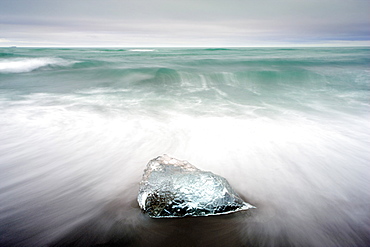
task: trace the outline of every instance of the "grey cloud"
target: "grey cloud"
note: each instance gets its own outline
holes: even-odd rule
[[[29,40],[33,42],[39,40],[69,44],[76,42],[83,45],[84,37],[90,37],[91,33],[95,35],[97,43],[104,44],[104,37],[109,37],[110,42],[117,43],[123,39],[136,43],[144,37],[148,44],[156,44],[177,43],[192,44],[221,42],[243,45],[253,42],[269,40],[279,42],[287,40],[292,40],[304,42],[308,40],[370,40],[368,10],[370,6],[369,1],[359,0],[309,0],[283,0],[279,1],[267,0],[256,1],[246,0],[206,0],[200,1],[190,0],[181,2],[169,0],[138,0],[134,1],[108,0],[104,1],[92,0],[71,1],[73,0],[55,1],[29,0],[1,0],[0,5],[0,27],[2,31],[0,38],[10,40]],[[86,38],[86,43],[91,43],[91,39]]]

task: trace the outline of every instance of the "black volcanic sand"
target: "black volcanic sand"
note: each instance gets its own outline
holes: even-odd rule
[[[162,246],[231,246],[235,247],[242,246],[312,246],[312,239],[319,239],[323,236],[322,246],[333,243],[333,238],[341,246],[345,246],[349,237],[351,242],[355,239],[356,246],[366,246],[370,241],[369,236],[361,225],[350,225],[352,231],[356,232],[356,236],[337,234],[347,229],[340,229],[336,226],[327,225],[317,236],[312,236],[303,231],[298,224],[296,227],[289,225],[289,208],[283,211],[270,205],[268,206],[258,202],[250,202],[258,208],[226,215],[202,217],[193,217],[170,219],[153,219],[144,214],[140,209],[136,200],[136,185],[135,189],[128,190],[120,195],[114,200],[107,203],[100,213],[61,235],[49,245],[54,247],[61,246],[149,246],[157,247]],[[286,226],[283,222],[285,217],[287,221]],[[127,198],[133,199],[127,204]],[[331,242],[324,240],[329,238]]]
[[[226,215],[199,217],[192,217],[169,219],[153,219],[144,214],[139,207],[133,192],[126,193],[119,196],[113,201],[108,203],[103,209],[101,213],[63,234],[55,241],[50,244],[50,246],[155,246],[253,246],[259,243],[258,238],[250,239],[246,239],[242,234],[247,228],[254,227],[261,224],[261,219],[257,217],[258,209],[253,209]],[[134,197],[130,203],[128,203],[121,199],[127,196]]]

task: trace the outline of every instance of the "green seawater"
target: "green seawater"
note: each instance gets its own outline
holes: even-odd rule
[[[121,246],[158,246],[162,244],[172,246],[220,245],[225,246],[366,246],[369,242],[369,215],[370,113],[370,47],[334,47],[325,48],[0,48],[0,246],[44,246],[49,244],[80,246],[121,243]],[[227,178],[237,193],[258,208],[250,215],[224,216],[180,221],[153,221],[144,217],[135,202],[142,173],[148,161],[162,154],[166,154]],[[184,236],[180,244],[173,236]]]
[[[369,48],[305,48],[295,49],[279,48],[200,49],[103,49],[2,48],[0,66],[1,90],[3,97],[26,97],[41,93],[48,93],[52,95],[65,95],[89,98],[105,94],[107,102],[117,106],[118,110],[136,101],[136,107],[150,111],[163,108],[175,111],[183,111],[189,114],[229,114],[233,112],[249,114],[248,108],[257,109],[257,114],[264,112],[283,114],[287,109],[307,113],[331,113],[336,110],[352,113],[366,112],[368,100],[370,52]]]

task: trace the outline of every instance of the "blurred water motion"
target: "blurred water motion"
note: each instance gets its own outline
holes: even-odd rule
[[[0,72],[0,246],[266,246],[367,246],[370,241],[369,139],[369,49],[298,49],[289,52],[277,49],[194,50],[164,49],[141,52],[88,49],[17,49],[11,57],[1,58],[4,65],[10,58],[24,61]],[[234,189],[257,209],[230,215],[199,218],[171,219],[150,219],[140,212],[136,199],[143,170],[150,159],[164,153],[189,162],[204,170],[209,170],[226,178]],[[17,68],[25,63],[33,63],[24,68]]]

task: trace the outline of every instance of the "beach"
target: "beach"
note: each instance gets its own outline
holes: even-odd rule
[[[250,246],[368,246],[370,233],[370,192],[369,188],[370,108],[370,47],[284,48],[48,48],[0,48],[0,246]],[[152,219],[142,213],[136,200],[140,181],[146,165],[151,159],[164,154],[187,161],[199,168],[225,177],[243,199],[258,208],[229,215],[178,219]]]

